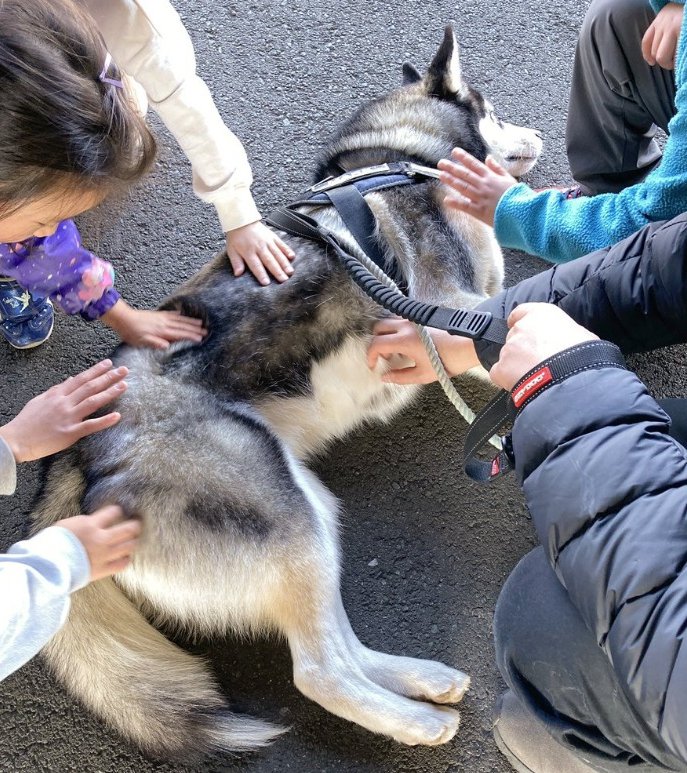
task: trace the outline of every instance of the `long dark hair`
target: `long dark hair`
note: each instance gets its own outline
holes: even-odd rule
[[[65,192],[83,190],[105,195],[128,186],[142,177],[153,163],[156,149],[155,140],[124,90],[99,79],[107,54],[105,45],[91,17],[72,0],[0,0],[0,217],[14,211],[27,201],[61,190]],[[109,78],[120,78],[113,63],[108,71]]]

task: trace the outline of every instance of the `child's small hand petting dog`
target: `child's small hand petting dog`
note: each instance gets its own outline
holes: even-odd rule
[[[493,228],[496,208],[505,191],[517,184],[517,180],[513,177],[497,162],[490,155],[484,164],[462,149],[456,148],[451,153],[452,160],[444,159],[439,162],[438,167],[441,173],[439,179],[455,192],[447,195],[444,200],[448,207],[473,216]]]

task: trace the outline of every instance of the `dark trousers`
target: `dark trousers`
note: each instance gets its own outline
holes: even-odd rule
[[[673,73],[658,66],[649,66],[642,57],[641,42],[644,33],[655,16],[647,0],[593,0],[583,22],[575,55],[566,133],[567,155],[573,178],[589,193],[617,192],[640,181],[660,162],[661,151],[654,138],[657,126],[667,132],[668,123],[675,113],[675,85]]]
[[[505,680],[526,707],[556,740],[577,754],[595,769],[608,773],[628,772],[642,773],[659,770],[687,771],[687,766],[667,751],[658,735],[644,723],[626,696],[609,660],[588,629],[548,563],[541,547],[524,557],[508,578],[499,597],[494,618],[495,647],[498,666]],[[659,401],[674,421],[671,432],[682,445],[687,446],[687,399]]]

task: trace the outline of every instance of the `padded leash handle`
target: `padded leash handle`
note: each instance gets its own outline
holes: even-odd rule
[[[607,341],[595,340],[571,347],[556,354],[534,367],[518,381],[510,392],[503,391],[485,407],[475,419],[468,432],[464,447],[464,471],[472,479],[479,482],[488,482],[512,470],[515,464],[510,434],[502,438],[503,450],[490,460],[479,459],[476,454],[485,447],[489,438],[507,424],[515,421],[522,410],[534,399],[557,383],[583,371],[611,367],[626,369],[625,361],[618,347]]]

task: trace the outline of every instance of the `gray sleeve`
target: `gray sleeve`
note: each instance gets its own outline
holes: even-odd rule
[[[40,532],[34,537],[11,546],[7,553],[0,555],[0,680],[6,677],[33,657],[63,625],[68,613],[71,593],[87,584],[90,576],[90,566],[87,554],[81,542],[68,530],[60,527],[51,527]]]
[[[14,456],[6,442],[0,437],[0,495],[10,495],[14,493],[16,488],[16,462]]]

